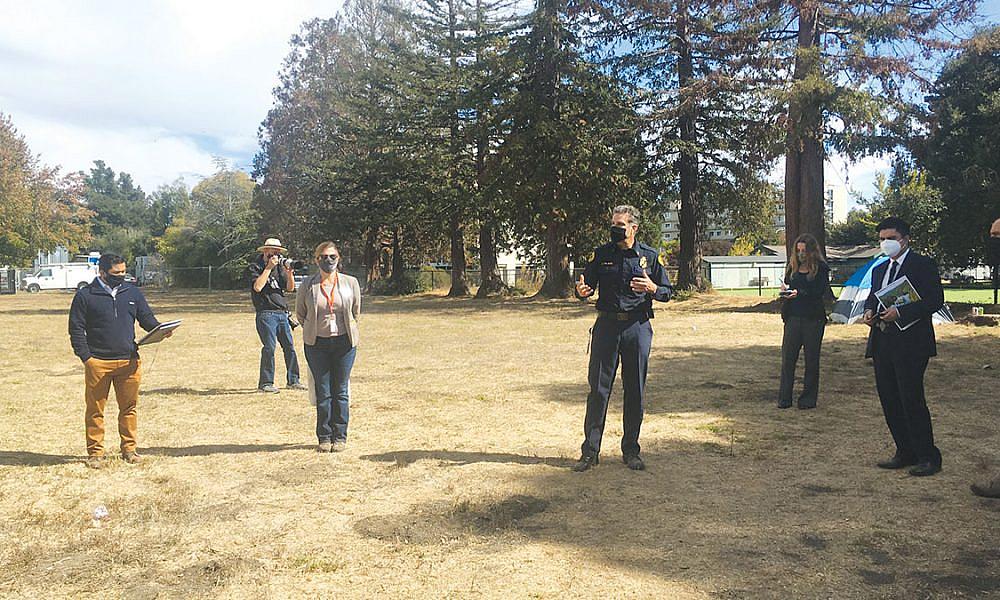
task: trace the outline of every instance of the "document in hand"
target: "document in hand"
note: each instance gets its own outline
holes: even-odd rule
[[[142,345],[157,343],[165,339],[167,333],[177,328],[181,324],[182,320],[175,320],[173,321],[163,322],[138,341],[137,345],[141,346]]]
[[[892,306],[901,307],[921,300],[920,296],[907,277],[904,276],[897,279],[884,288],[876,292],[875,294],[884,310]],[[904,331],[914,324],[916,319],[904,324],[899,318],[895,323],[898,328]]]

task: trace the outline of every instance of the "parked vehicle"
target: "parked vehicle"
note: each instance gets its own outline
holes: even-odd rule
[[[33,273],[26,276],[22,283],[22,289],[32,293],[52,289],[79,289],[91,283],[98,274],[98,266],[95,264],[79,262],[81,263],[66,263],[50,264],[39,268]]]

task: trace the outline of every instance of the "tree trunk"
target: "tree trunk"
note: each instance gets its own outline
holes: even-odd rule
[[[676,40],[678,61],[677,66],[681,109],[678,118],[678,126],[682,149],[675,163],[675,169],[679,178],[680,205],[679,216],[679,239],[677,287],[681,289],[704,289],[704,283],[701,271],[702,253],[700,244],[701,218],[699,191],[699,169],[697,152],[693,149],[697,146],[697,101],[691,95],[690,87],[694,76],[693,55],[687,28],[688,11],[686,2],[680,2],[677,11],[677,35]]]
[[[571,296],[573,288],[572,277],[569,271],[569,249],[562,224],[552,219],[545,227],[546,273],[544,283],[536,296],[544,298],[567,298]]]
[[[379,239],[380,228],[376,226],[368,229],[365,239],[364,254],[364,263],[366,267],[366,283],[365,287],[366,291],[370,291],[375,281],[379,278],[380,272],[380,262],[381,246]]]
[[[484,298],[494,295],[501,295],[509,292],[509,288],[500,273],[498,268],[497,253],[492,224],[487,221],[481,224],[479,234],[479,252],[481,272],[481,284],[476,294],[476,298]]]
[[[467,280],[466,272],[465,229],[461,222],[459,211],[456,209],[453,214],[450,226],[451,230],[451,287],[448,293],[448,297],[465,297],[471,294]]]
[[[498,270],[497,252],[492,207],[491,202],[482,213],[479,231],[479,257],[481,280],[475,297],[480,299],[509,293],[509,288]],[[479,121],[476,142],[475,166],[476,170],[476,191],[481,205],[485,204],[482,195],[485,186],[486,170],[486,157],[489,150],[489,110],[486,103],[476,107]],[[477,0],[477,36],[481,35],[482,19],[482,2]],[[477,49],[477,65],[481,61]]]
[[[463,213],[462,204],[468,200],[464,197],[464,186],[456,186],[456,200],[451,217],[450,226],[451,287],[448,293],[448,297],[464,297],[470,295],[466,272],[465,229],[462,219]],[[459,104],[457,88],[460,77],[457,41],[458,18],[456,0],[448,0],[449,56],[452,89],[451,94],[452,105],[450,113],[450,143],[453,173],[457,175],[462,168],[460,156],[463,151],[456,111]]]
[[[786,168],[785,177],[786,255],[790,256],[794,249],[796,237],[804,233],[815,235],[821,250],[825,257],[824,151],[822,135],[822,106],[817,98],[804,95],[802,91],[796,89],[789,104],[788,121],[786,139]],[[796,60],[792,79],[797,83],[810,77],[820,77],[819,43],[820,35],[818,28],[820,3],[815,0],[805,0],[797,6],[799,12]]]
[[[548,190],[548,213],[543,213],[541,220],[545,234],[546,276],[537,296],[548,298],[568,298],[572,292],[572,278],[569,272],[569,251],[564,224],[558,215],[552,213],[562,206],[559,194],[561,180],[544,182],[542,189]],[[566,10],[567,0],[539,0],[536,7],[543,15],[541,48],[543,53],[535,92],[539,105],[547,107],[549,118],[557,120],[561,119],[557,93],[560,82],[559,54],[561,47],[559,16]],[[557,165],[553,171],[557,172],[562,165]]]
[[[396,227],[393,232],[392,245],[391,274],[390,279],[395,287],[398,287],[402,280],[404,273],[404,262],[401,247],[401,239],[400,228]]]

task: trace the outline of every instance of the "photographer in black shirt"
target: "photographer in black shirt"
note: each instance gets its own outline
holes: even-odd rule
[[[284,355],[288,389],[307,389],[300,381],[299,367],[294,347],[285,291],[290,292],[296,290],[293,273],[281,255],[287,251],[276,238],[268,238],[258,250],[261,254],[248,266],[248,277],[252,299],[256,312],[256,328],[262,344],[258,388],[261,392],[278,393],[278,389],[274,384],[275,369],[274,356],[277,344],[281,345]]]

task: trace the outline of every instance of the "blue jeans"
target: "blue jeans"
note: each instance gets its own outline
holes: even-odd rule
[[[259,375],[258,388],[274,384],[275,369],[274,358],[277,342],[281,345],[283,351],[288,385],[293,385],[300,382],[300,372],[287,313],[279,311],[261,311],[256,314],[256,328],[262,344]]]
[[[356,355],[356,348],[352,347],[348,334],[330,338],[317,337],[315,345],[305,345],[305,356],[312,375],[316,398],[317,420],[316,432],[319,442],[329,442],[339,440],[346,440],[349,415],[349,381]]]

